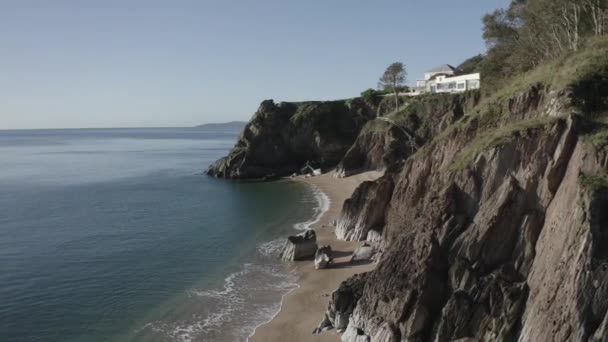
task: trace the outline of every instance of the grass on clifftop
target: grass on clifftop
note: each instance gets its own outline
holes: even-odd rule
[[[402,124],[406,122],[409,116],[416,113],[412,106],[414,106],[412,102],[409,103],[399,108],[399,109],[383,116],[392,120],[398,123],[398,124]],[[385,121],[375,119],[370,121],[364,126],[363,131],[365,133],[373,133],[371,134],[383,133],[389,129],[392,125]]]
[[[595,75],[608,75],[608,38],[604,37],[591,41],[586,48],[539,67],[527,73],[515,77],[504,87],[484,99],[469,113],[458,122],[454,128],[459,129],[466,128],[475,118],[480,128],[488,128],[498,124],[503,120],[509,120],[507,109],[510,101],[516,96],[534,89],[547,92],[573,91],[580,82],[591,78]]]
[[[486,97],[472,110],[440,134],[430,143],[415,154],[416,158],[432,150],[433,146],[439,144],[445,139],[453,136],[454,132],[470,131],[473,137],[468,145],[454,158],[451,169],[459,170],[465,168],[481,153],[494,147],[499,146],[514,138],[524,131],[541,127],[557,119],[550,118],[544,113],[538,112],[535,118],[515,121],[509,110],[510,104],[518,95],[534,91],[545,97],[550,93],[560,93],[586,96],[586,94],[576,94],[582,83],[594,83],[599,75],[600,79],[608,84],[608,36],[591,40],[585,48],[539,67],[532,71],[513,78],[506,86]],[[597,131],[589,139],[595,144],[608,145],[608,128]],[[578,104],[574,97],[572,105],[585,105],[585,100]]]
[[[542,128],[554,122],[559,118],[547,117],[538,117],[532,119],[516,122],[512,124],[502,126],[489,132],[482,133],[455,156],[450,167],[451,170],[462,170],[471,164],[480,154],[493,148],[501,146],[510,142],[514,139],[523,137],[536,129]]]

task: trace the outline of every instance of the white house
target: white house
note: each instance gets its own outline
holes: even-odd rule
[[[416,81],[416,86],[411,89],[410,95],[414,96],[426,93],[453,93],[476,89],[480,88],[480,73],[464,74],[458,69],[450,65],[446,64],[427,71],[424,75],[424,79]]]

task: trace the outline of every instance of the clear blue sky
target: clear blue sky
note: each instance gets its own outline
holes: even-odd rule
[[[356,96],[364,89],[375,86],[385,67],[396,60],[406,63],[411,83],[427,69],[443,63],[458,64],[468,57],[486,51],[481,35],[481,17],[485,13],[508,4],[509,0],[421,0],[417,1],[299,0],[220,1],[152,0],[72,0],[0,0],[0,128],[191,126],[199,123],[249,119],[261,101],[270,98],[281,101],[337,99]]]

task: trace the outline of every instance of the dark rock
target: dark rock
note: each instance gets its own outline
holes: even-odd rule
[[[365,125],[353,145],[348,150],[336,170],[336,174],[340,177],[346,177],[361,172],[373,170],[383,170],[405,159],[417,151],[416,146],[421,145],[429,141],[448,125],[456,121],[468,110],[478,103],[480,96],[479,92],[471,92],[466,94],[423,96],[410,100],[407,106],[399,114],[393,113],[394,108],[392,103],[387,111],[381,113],[401,126],[399,128],[387,122],[376,119],[369,122]],[[412,136],[415,144],[410,142]],[[386,107],[381,104],[382,109]]]
[[[369,230],[375,230],[380,235],[381,230],[384,225],[385,213],[385,209],[390,200],[394,185],[391,177],[382,177],[380,180],[364,182],[356,189],[352,196],[344,202],[342,211],[336,223],[335,233],[338,239],[356,241],[365,240],[368,236]]]
[[[339,331],[344,330],[347,326],[350,318],[358,301],[361,296],[365,282],[366,274],[357,274],[341,283],[338,289],[333,292],[331,298],[328,308],[322,321],[316,331],[320,332],[326,327],[331,326]]]
[[[236,144],[229,155],[215,162],[206,172],[215,177],[237,179],[263,179],[271,175],[270,179],[287,176],[299,171],[308,163],[318,168],[329,168],[338,164],[347,150],[352,145],[364,124],[375,116],[375,109],[362,99],[340,101],[288,103],[275,104],[272,100],[263,101],[251,120],[245,127]]]
[[[314,230],[308,230],[304,232],[294,236],[289,236],[284,247],[281,255],[281,259],[288,261],[295,261],[304,260],[312,258],[315,254],[317,250],[316,238],[316,234]]]
[[[333,261],[332,252],[331,246],[320,246],[316,252],[314,257],[314,261],[315,269],[324,269],[328,267]]]
[[[505,115],[483,125],[472,115],[455,129],[442,133],[442,139],[425,146],[416,156],[405,161],[401,167],[388,170],[383,177],[369,184],[362,184],[344,208],[337,226],[337,234],[342,237],[381,232],[383,253],[376,269],[366,275],[342,338],[344,342],[361,341],[521,341],[608,341],[608,254],[605,247],[608,242],[608,187],[605,174],[608,152],[583,140],[577,115],[570,115],[569,97],[532,86],[528,91],[514,96],[492,110]],[[495,145],[479,147],[479,137],[487,136],[490,131],[508,135]],[[388,190],[387,201],[375,201],[377,190],[388,180],[394,185]],[[522,128],[509,132],[511,121],[518,121]],[[475,155],[464,163],[461,159],[468,153]],[[330,303],[326,315],[334,311],[335,303]],[[478,149],[472,154],[471,145]]]

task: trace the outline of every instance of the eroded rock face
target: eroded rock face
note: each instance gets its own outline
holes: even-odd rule
[[[287,261],[299,261],[313,258],[318,248],[316,241],[316,234],[314,230],[308,230],[300,234],[288,237],[282,252],[281,255],[281,259]]]
[[[608,186],[587,186],[581,179],[584,175],[604,175],[608,166],[608,152],[604,149],[598,149],[582,139],[581,120],[578,115],[571,115],[563,101],[533,86],[530,91],[513,98],[503,110],[511,115],[504,119],[535,123],[518,130],[495,146],[485,148],[464,164],[460,159],[472,143],[477,122],[472,121],[468,128],[446,132],[443,141],[428,146],[415,158],[408,159],[399,171],[389,172],[372,184],[364,184],[355,192],[349,206],[345,205],[336,233],[343,238],[362,236],[356,232],[380,225],[372,231],[382,231],[384,253],[376,269],[365,276],[363,288],[342,337],[342,341],[522,341],[605,341],[608,324],[608,206]],[[373,199],[374,190],[389,179],[394,183],[388,201],[379,207]],[[383,217],[383,220],[362,220],[372,224],[358,224],[359,217]]]
[[[321,323],[315,332],[317,333],[329,327],[333,327],[339,331],[343,331],[347,327],[349,319],[352,314],[357,302],[361,296],[365,282],[366,274],[358,274],[341,283],[338,289],[333,292],[329,306]]]
[[[377,240],[380,233],[385,222],[385,210],[390,200],[394,185],[391,177],[382,177],[380,180],[364,182],[356,189],[351,198],[344,202],[342,211],[336,223],[335,235],[341,240],[360,241],[364,240],[368,237],[370,230],[379,233],[375,236],[373,232],[371,237]]]
[[[246,126],[235,146],[227,156],[215,162],[207,171],[209,175],[222,178],[241,179],[257,179],[286,176],[298,171],[308,163],[315,168],[326,168],[335,166],[354,142],[364,124],[376,115],[373,106],[360,99],[346,101],[283,103],[276,104],[271,100],[263,101],[251,120]]]
[[[419,147],[434,137],[441,131],[461,117],[469,109],[478,103],[480,96],[479,92],[470,92],[465,94],[446,94],[420,97],[409,99],[408,107],[404,109],[404,113],[388,115],[403,128],[400,129],[386,122],[379,120],[369,121],[363,128],[353,145],[349,148],[336,170],[336,176],[345,177],[361,172],[372,170],[383,170],[407,158],[418,150],[409,141],[409,137],[401,130],[405,129]]]

